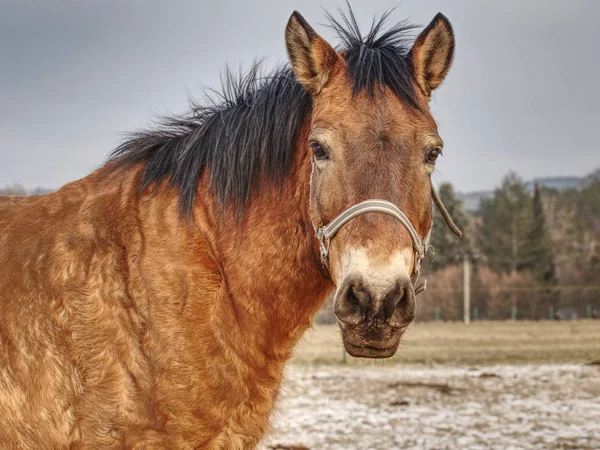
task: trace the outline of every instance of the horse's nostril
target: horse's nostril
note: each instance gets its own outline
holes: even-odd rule
[[[408,304],[408,295],[406,295],[406,290],[402,285],[398,285],[387,294],[383,303],[383,311],[385,319],[388,320],[393,314],[397,309],[405,309]]]
[[[358,324],[363,320],[371,304],[371,295],[368,289],[367,290],[360,279],[353,278],[346,280],[336,299],[334,309],[336,315],[342,322],[350,324]]]
[[[397,305],[397,308],[405,309],[408,308],[409,304],[409,296],[407,290],[409,289],[403,289],[400,298],[400,300]]]
[[[351,286],[348,290],[346,298],[346,300],[350,305],[355,306],[359,306],[360,302],[358,297],[353,286]]]
[[[357,306],[363,309],[367,309],[371,301],[371,297],[369,293],[365,288],[360,285],[352,285],[348,291],[347,297],[347,301],[354,306]]]
[[[402,291],[402,295],[397,304],[396,308],[397,314],[399,321],[399,325],[407,325],[411,323],[414,319],[416,314],[416,310],[415,293],[412,283],[409,281],[404,284]]]

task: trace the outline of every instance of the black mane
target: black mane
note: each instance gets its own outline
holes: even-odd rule
[[[311,97],[296,80],[289,67],[280,68],[265,76],[260,73],[260,64],[254,64],[247,75],[234,76],[229,70],[224,73],[222,92],[204,106],[191,101],[191,111],[187,115],[164,119],[156,129],[134,133],[110,155],[109,160],[116,161],[116,166],[130,166],[140,162],[144,164],[141,181],[141,190],[165,181],[179,190],[179,204],[181,215],[188,216],[192,213],[198,182],[203,171],[207,168],[216,198],[222,205],[231,201],[240,212],[261,176],[274,181],[282,181],[291,168],[297,135],[302,124],[311,108]],[[368,34],[363,37],[351,9],[347,14],[341,13],[341,19],[337,20],[327,13],[331,26],[341,40],[340,51],[347,63],[348,72],[355,94],[363,90],[372,96],[385,85],[404,102],[418,109],[417,95],[414,90],[412,67],[406,33],[415,28],[403,22],[388,28],[384,28],[389,12],[373,23]]]

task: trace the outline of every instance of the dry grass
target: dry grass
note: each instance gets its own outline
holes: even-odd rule
[[[408,330],[397,354],[388,361],[412,364],[442,364],[465,365],[489,364],[552,363],[588,363],[600,360],[600,321],[579,320],[581,321],[563,322],[540,321],[536,322],[521,321],[513,322],[476,322],[467,326],[461,323],[445,322],[414,323]],[[303,364],[338,364],[342,362],[343,348],[337,325],[315,325],[306,335],[296,351],[293,362]],[[382,364],[381,361],[356,360],[348,356],[348,364]]]

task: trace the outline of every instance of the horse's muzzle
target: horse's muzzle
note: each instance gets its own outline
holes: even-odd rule
[[[381,358],[390,357],[396,352],[402,335],[409,324],[414,320],[416,308],[414,287],[408,277],[399,277],[391,283],[381,284],[369,284],[359,275],[354,275],[346,278],[337,293],[335,300],[335,313],[340,323],[344,345],[350,355],[360,357]]]

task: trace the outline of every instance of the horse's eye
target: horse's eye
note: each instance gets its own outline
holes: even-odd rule
[[[316,159],[321,160],[328,159],[328,154],[321,144],[315,141],[311,141],[310,144],[311,150],[312,150],[314,154]]]
[[[426,162],[431,163],[431,164],[435,163],[441,153],[441,148],[435,148],[428,153],[426,157]]]

